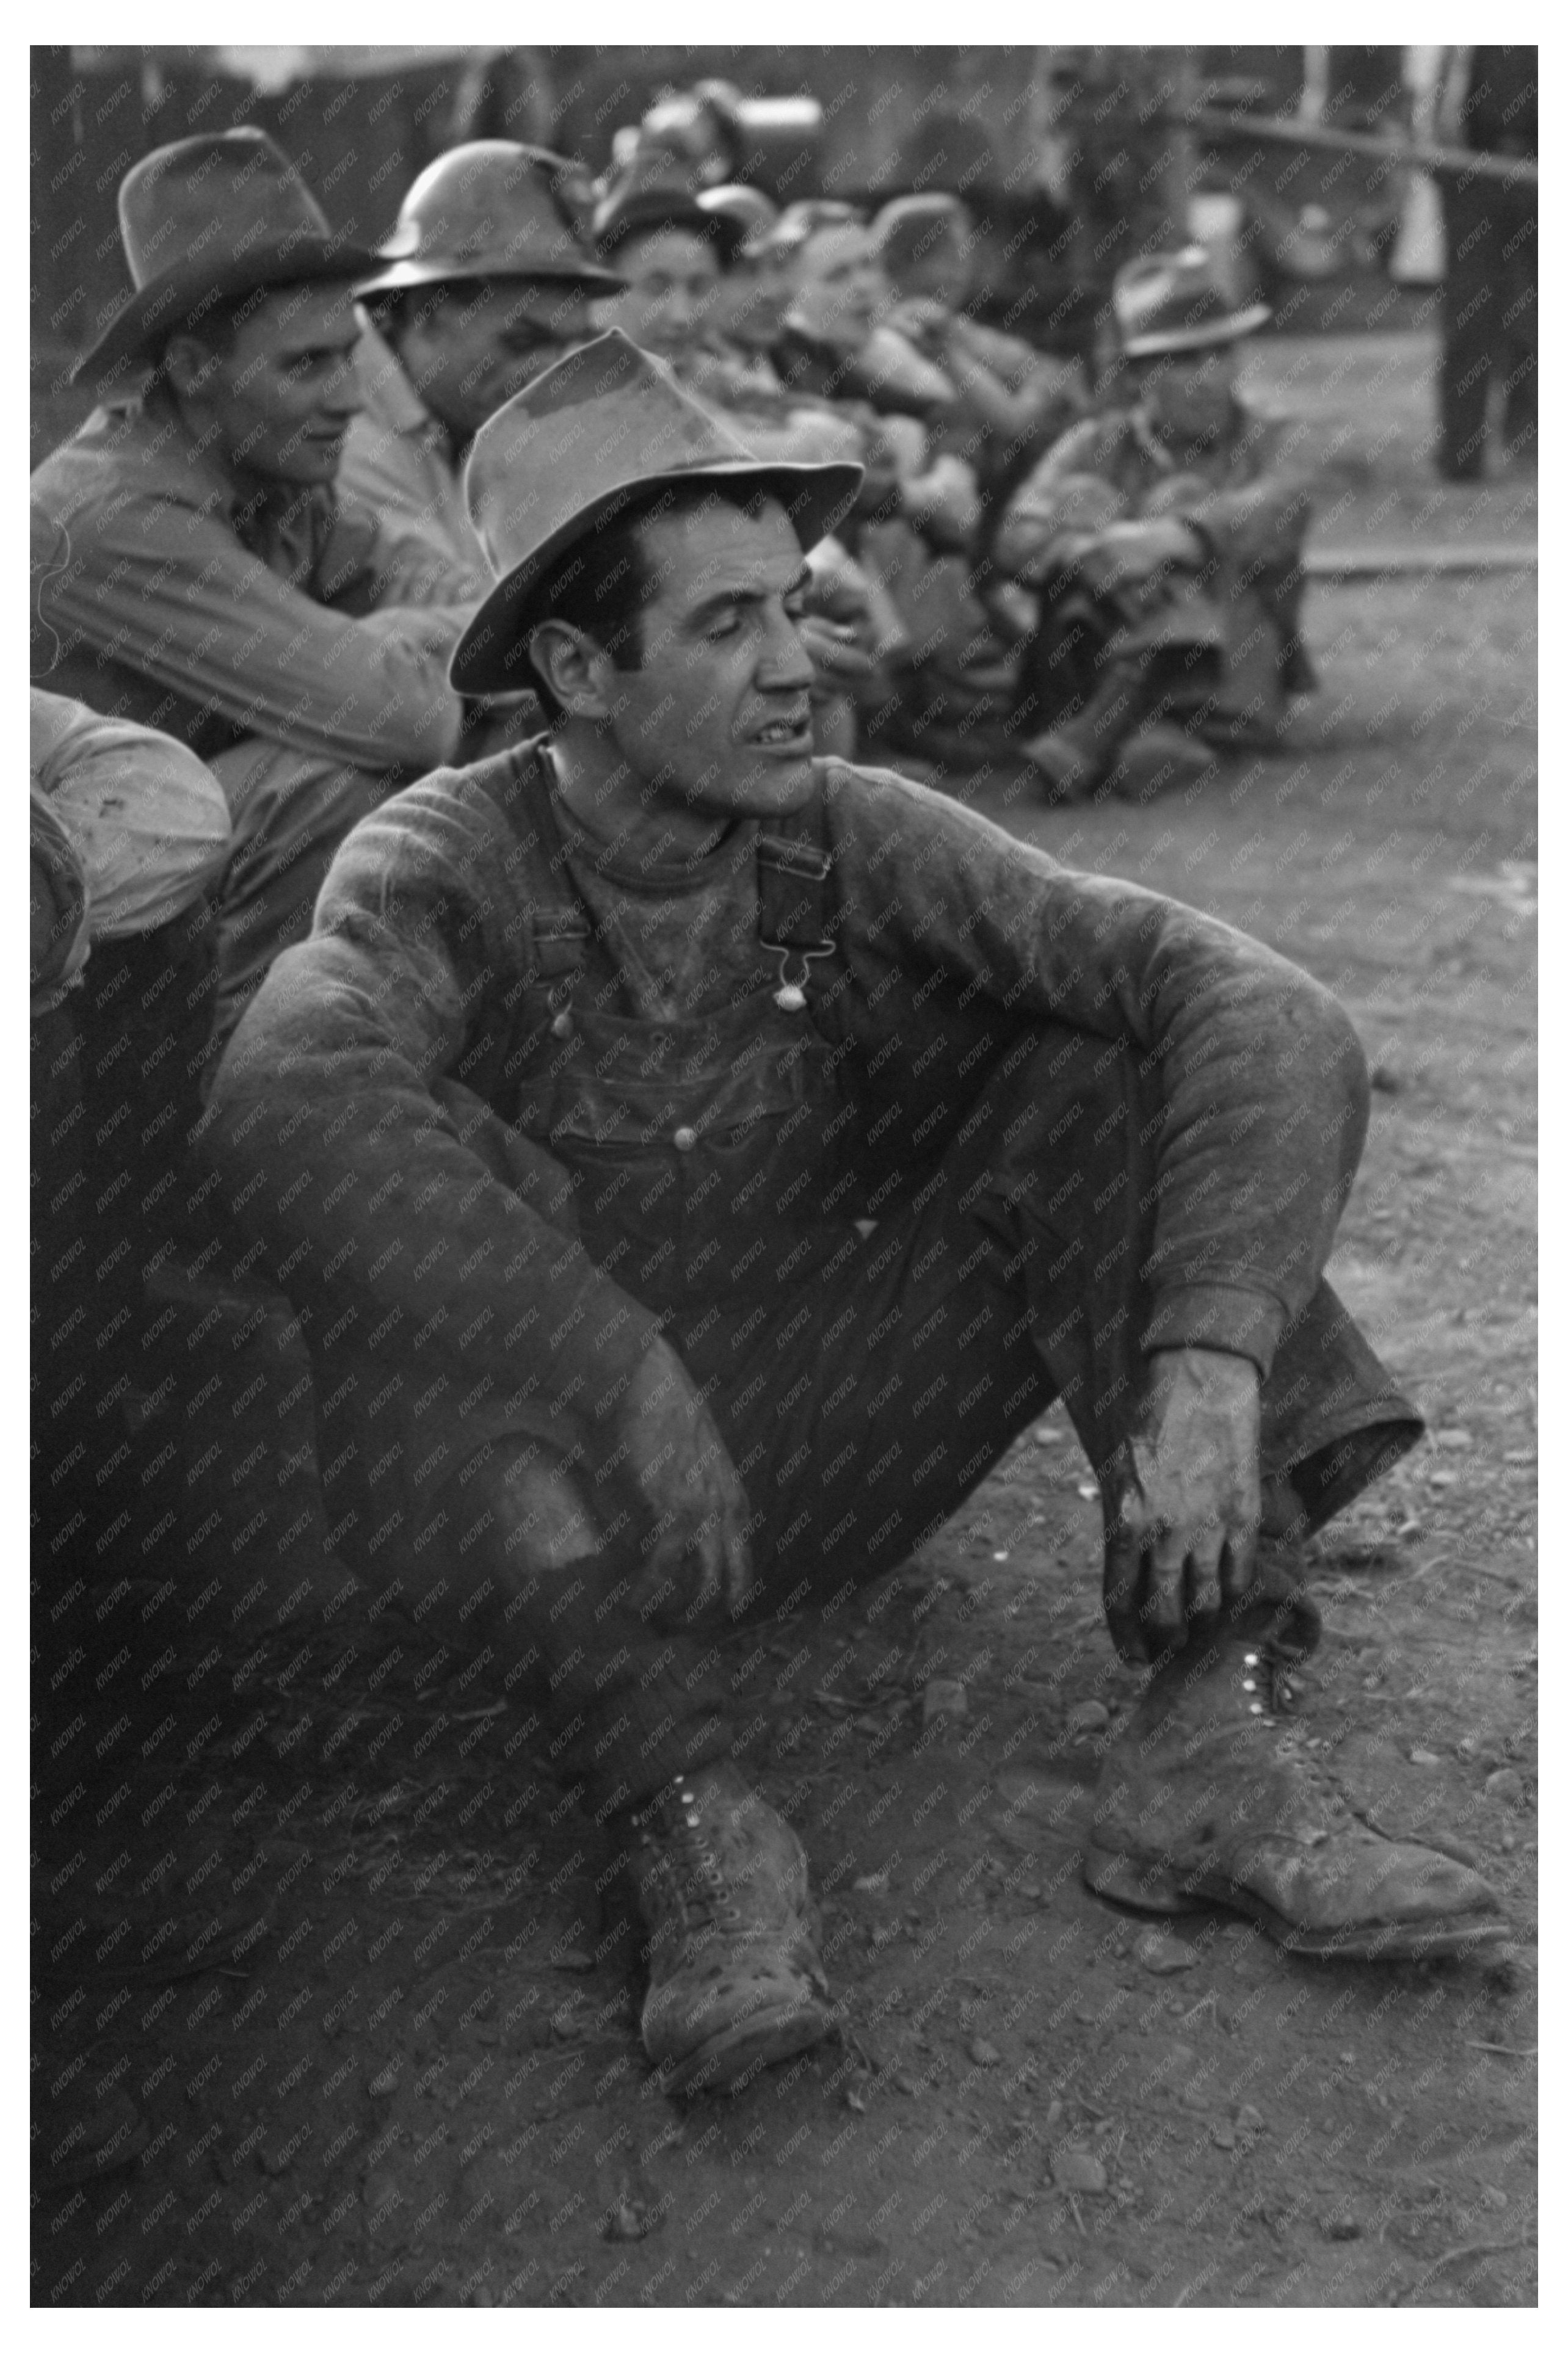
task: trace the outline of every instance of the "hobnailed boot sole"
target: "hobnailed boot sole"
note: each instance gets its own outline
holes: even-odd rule
[[[1282,1947],[1311,1957],[1367,1959],[1468,1957],[1512,1941],[1506,1922],[1494,1914],[1481,1913],[1426,1922],[1361,1923],[1351,1927],[1314,1930],[1295,1925],[1266,1900],[1224,1876],[1156,1865],[1127,1854],[1090,1849],[1084,1861],[1084,1881],[1091,1892],[1139,1912],[1163,1916],[1189,1914],[1218,1906],[1253,1920]]]

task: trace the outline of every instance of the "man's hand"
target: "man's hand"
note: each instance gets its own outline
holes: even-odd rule
[[[1226,1603],[1239,1599],[1252,1585],[1261,1507],[1259,1467],[1260,1377],[1249,1359],[1216,1351],[1190,1349],[1158,1352],[1149,1358],[1149,1384],[1139,1422],[1105,1482],[1105,1609],[1113,1641],[1128,1663],[1157,1658],[1186,1642],[1190,1620],[1213,1620]]]
[[[752,1565],[747,1534],[748,1500],[716,1426],[675,1351],[656,1338],[645,1353],[609,1426],[607,1471],[645,1544],[644,1591],[670,1585],[673,1598],[653,1613],[665,1622],[681,1622],[724,1601],[736,1610],[751,1590]]]

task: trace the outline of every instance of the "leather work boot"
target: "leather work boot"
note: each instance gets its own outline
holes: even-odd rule
[[[1385,1837],[1358,1816],[1283,1707],[1285,1664],[1265,1605],[1197,1653],[1182,1652],[1158,1668],[1139,1704],[1103,1759],[1084,1875],[1093,1891],[1142,1911],[1169,1915],[1215,1904],[1247,1915],[1290,1950],[1315,1956],[1390,1959],[1424,1958],[1489,1951],[1508,1936],[1495,1894],[1473,1870],[1428,1846]]]
[[[1128,738],[1112,758],[1104,781],[1114,797],[1142,805],[1165,792],[1212,781],[1219,767],[1213,749],[1175,723],[1156,722],[1145,726]]]
[[[649,1982],[641,2020],[645,2047],[673,2093],[738,2086],[759,2068],[785,2059],[821,2041],[834,2021],[815,1940],[805,1852],[792,1830],[747,1783],[734,1765],[725,1761],[680,1778],[633,1822],[630,1870],[648,1937]]]

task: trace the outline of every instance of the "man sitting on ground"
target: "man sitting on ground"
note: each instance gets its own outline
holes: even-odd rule
[[[135,719],[176,736],[214,769],[228,799],[235,833],[218,898],[219,1029],[229,1026],[282,943],[307,932],[316,892],[337,842],[393,788],[454,755],[461,705],[446,682],[446,662],[472,610],[473,588],[418,539],[394,533],[334,491],[349,425],[362,405],[353,364],[360,330],[350,290],[376,258],[335,236],[296,170],[262,132],[237,130],[161,147],[131,169],[119,190],[122,231],[134,289],[78,368],[93,370],[106,402],[33,475],[33,497],[68,541],[68,560],[40,585],[39,611],[61,641],[49,686],[108,715]],[[126,396],[128,376],[152,372],[141,396]]]
[[[1113,314],[1132,396],[1114,391],[1102,413],[1066,431],[1023,485],[999,538],[1001,568],[1041,590],[1040,623],[1020,662],[1020,713],[1031,723],[1023,748],[1054,798],[1080,798],[1104,786],[1131,799],[1212,773],[1215,744],[1272,745],[1283,726],[1288,702],[1318,683],[1300,636],[1301,546],[1311,514],[1310,478],[1281,457],[1286,427],[1252,414],[1235,396],[1236,344],[1268,317],[1260,302],[1237,309],[1224,294],[1202,248],[1129,262],[1113,284]]]
[[[310,941],[280,959],[228,1050],[214,1089],[208,1145],[232,1205],[305,1314],[343,1555],[455,1639],[540,1672],[540,1746],[621,1843],[651,1959],[642,2034],[672,2088],[728,2082],[820,2039],[831,2023],[800,1841],[741,1778],[735,1703],[766,1656],[724,1658],[708,1639],[724,1620],[847,1597],[934,1532],[1054,1396],[1063,1397],[1103,1489],[1107,1619],[1123,1656],[1161,1663],[1107,1758],[1088,1866],[1093,1885],[1146,1909],[1227,1903],[1303,1950],[1384,1956],[1467,1949],[1500,1933],[1491,1891],[1446,1855],[1365,1829],[1273,1704],[1273,1662],[1310,1645],[1315,1617],[1286,1560],[1261,1567],[1258,1538],[1315,1528],[1414,1443],[1421,1424],[1320,1277],[1366,1130],[1366,1067],[1346,1016],[1308,976],[1224,925],[1126,883],[1068,871],[973,814],[892,775],[812,758],[803,555],[855,494],[855,470],[757,461],[659,365],[611,333],[539,378],[478,435],[468,490],[499,583],[453,659],[460,691],[491,691],[526,647],[553,727],[535,744],[413,786],[358,828],[334,864]]]

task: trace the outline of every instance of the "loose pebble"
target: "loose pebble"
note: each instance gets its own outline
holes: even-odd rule
[[[1446,1470],[1436,1470],[1428,1473],[1428,1482],[1432,1487],[1446,1489],[1458,1484],[1457,1474],[1453,1472]]]
[[[1041,1447],[1049,1447],[1061,1442],[1066,1433],[1047,1424],[1036,1425],[1032,1434],[1034,1442]]]
[[[917,2096],[924,2091],[924,2085],[920,2080],[906,2070],[899,2070],[892,2078],[894,2088],[905,2095],[912,2097]]]
[[[1134,1956],[1142,1968],[1153,1974],[1167,1975],[1192,1968],[1197,1957],[1192,1949],[1172,1937],[1150,1929],[1139,1936],[1134,1947]]]
[[[1523,1800],[1524,1786],[1521,1776],[1513,1768],[1504,1767],[1489,1775],[1485,1784],[1486,1794],[1499,1802],[1517,1806]]]
[[[1253,2104],[1247,2103],[1238,2107],[1234,2119],[1237,2130],[1244,2133],[1262,2133],[1266,2128],[1266,2121],[1261,2112]]]
[[[1223,2150],[1234,2150],[1237,2144],[1235,2129],[1227,2122],[1219,2122],[1212,2126],[1210,2137],[1214,2146]]]
[[[889,1870],[885,1867],[877,1871],[861,1875],[852,1882],[852,1889],[855,1892],[883,1894],[886,1892],[889,1884]]]
[[[985,2067],[992,2067],[1001,2063],[1002,2054],[998,2047],[985,2036],[978,2034],[970,2038],[967,2046],[968,2055],[975,2064]]]
[[[1060,2190],[1086,2193],[1102,2193],[1107,2186],[1106,2169],[1098,2159],[1086,2152],[1065,2149],[1054,2154],[1050,2164],[1054,2186]]]
[[[1097,1483],[1090,1482],[1079,1482],[1076,1488],[1077,1494],[1085,1500],[1095,1501],[1099,1500],[1100,1491]]]
[[[1409,1750],[1409,1760],[1414,1764],[1424,1767],[1436,1767],[1441,1765],[1442,1759],[1436,1753],[1427,1747],[1418,1746]]]
[[[932,1677],[924,1686],[922,1700],[922,1718],[925,1725],[944,1716],[957,1720],[968,1718],[969,1711],[967,1694],[961,1682],[950,1678]]]
[[[1454,1451],[1465,1451],[1473,1447],[1474,1440],[1471,1432],[1463,1427],[1456,1426],[1441,1430],[1435,1433],[1435,1442],[1439,1447]]]
[[[1107,1727],[1110,1721],[1108,1709],[1099,1701],[1086,1700],[1077,1704],[1070,1711],[1067,1720],[1068,1729],[1076,1736],[1097,1733]]]

